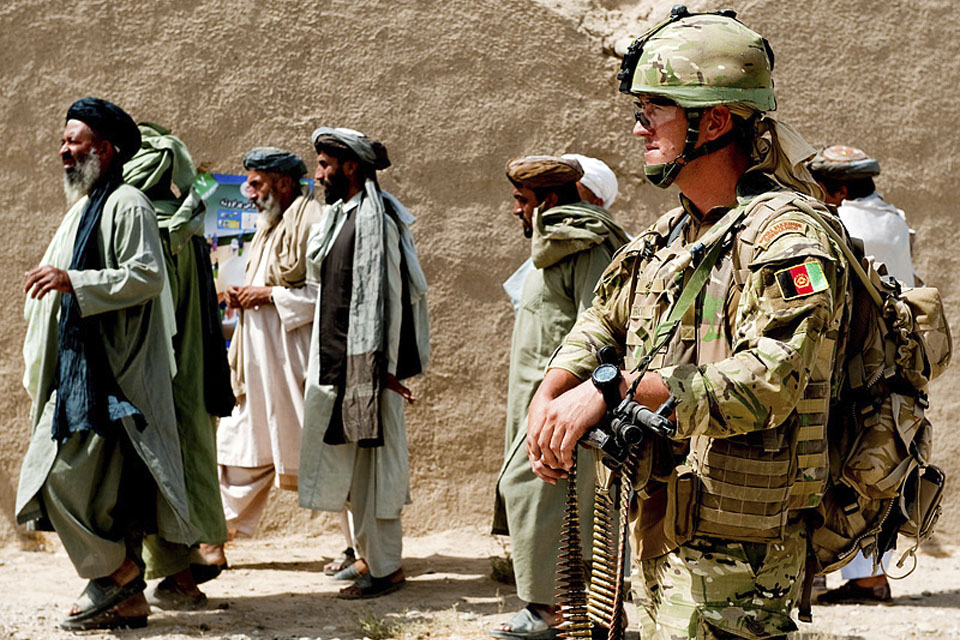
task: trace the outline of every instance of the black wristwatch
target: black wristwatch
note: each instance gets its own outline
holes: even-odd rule
[[[621,371],[617,365],[604,363],[598,366],[591,375],[591,379],[595,387],[601,391],[608,411],[612,411],[619,405],[622,400],[620,393],[620,384],[622,377]]]

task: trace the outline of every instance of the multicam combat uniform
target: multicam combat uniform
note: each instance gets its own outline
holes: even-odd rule
[[[788,614],[797,601],[806,550],[802,506],[816,506],[827,470],[825,426],[835,359],[842,348],[842,328],[849,314],[848,277],[842,255],[815,221],[796,204],[826,210],[815,200],[781,188],[762,173],[748,172],[738,186],[738,200],[748,211],[714,268],[709,281],[652,367],[680,402],[676,410],[677,434],[674,442],[647,440],[635,482],[641,504],[633,511],[635,552],[640,564],[635,580],[644,638],[771,638],[796,629]],[[596,351],[610,343],[625,351],[625,369],[633,369],[659,323],[666,318],[699,257],[737,209],[716,208],[702,215],[681,195],[682,207],[671,211],[619,252],[600,280],[592,307],[581,316],[551,364],[586,380],[597,364]],[[686,214],[689,218],[681,234],[675,231]]]

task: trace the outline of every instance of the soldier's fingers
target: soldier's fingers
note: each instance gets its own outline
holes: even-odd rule
[[[572,430],[570,430],[565,433],[560,446],[559,456],[564,469],[569,470],[573,465],[573,452],[579,440],[578,435]]]
[[[561,446],[563,441],[564,441],[568,426],[564,424],[564,428],[559,428],[554,431],[550,442],[549,449],[556,462],[551,466],[562,468],[568,468],[565,464],[561,456]]]
[[[538,440],[540,429],[528,429],[526,441],[526,447],[528,456],[531,462],[538,461],[541,454]]]
[[[559,468],[560,464],[552,449],[552,443],[555,436],[555,429],[553,424],[548,420],[543,431],[542,431],[538,442],[540,450],[540,459],[545,464],[553,468]]]
[[[542,480],[551,484],[556,484],[556,480],[566,477],[566,472],[551,468],[539,461],[530,464],[534,474]]]

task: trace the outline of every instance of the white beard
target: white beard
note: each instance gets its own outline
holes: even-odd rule
[[[264,198],[258,200],[255,204],[260,213],[257,222],[258,228],[261,227],[271,228],[279,222],[283,214],[279,203],[271,192],[267,194]]]
[[[101,163],[96,150],[92,150],[72,168],[64,171],[63,182],[63,189],[68,206],[73,204],[83,197],[89,194],[93,186],[99,179],[101,175]]]

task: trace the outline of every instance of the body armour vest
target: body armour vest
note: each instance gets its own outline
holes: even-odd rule
[[[837,349],[847,305],[839,305],[818,346],[809,381],[796,408],[779,425],[742,435],[720,438],[697,436],[673,447],[669,461],[655,460],[651,480],[668,483],[669,518],[682,520],[688,535],[700,535],[747,541],[778,540],[792,511],[819,506],[826,484],[829,463],[826,428]],[[740,206],[748,209],[741,221],[723,240],[729,244],[713,268],[710,279],[682,319],[670,342],[652,359],[651,371],[668,365],[716,363],[733,355],[738,338],[738,308],[746,276],[765,262],[765,256],[754,257],[761,242],[776,230],[777,219],[784,211],[797,212],[789,203],[802,196],[789,190],[764,194]],[[679,207],[660,218],[654,227],[630,246],[639,248],[635,262],[629,325],[626,334],[625,368],[630,371],[644,354],[657,327],[667,317],[693,271],[699,256],[713,241],[711,229],[699,230],[698,237],[685,239],[676,229],[686,216]],[[678,492],[677,475],[683,476],[694,485]],[[807,201],[822,209],[815,200]]]

